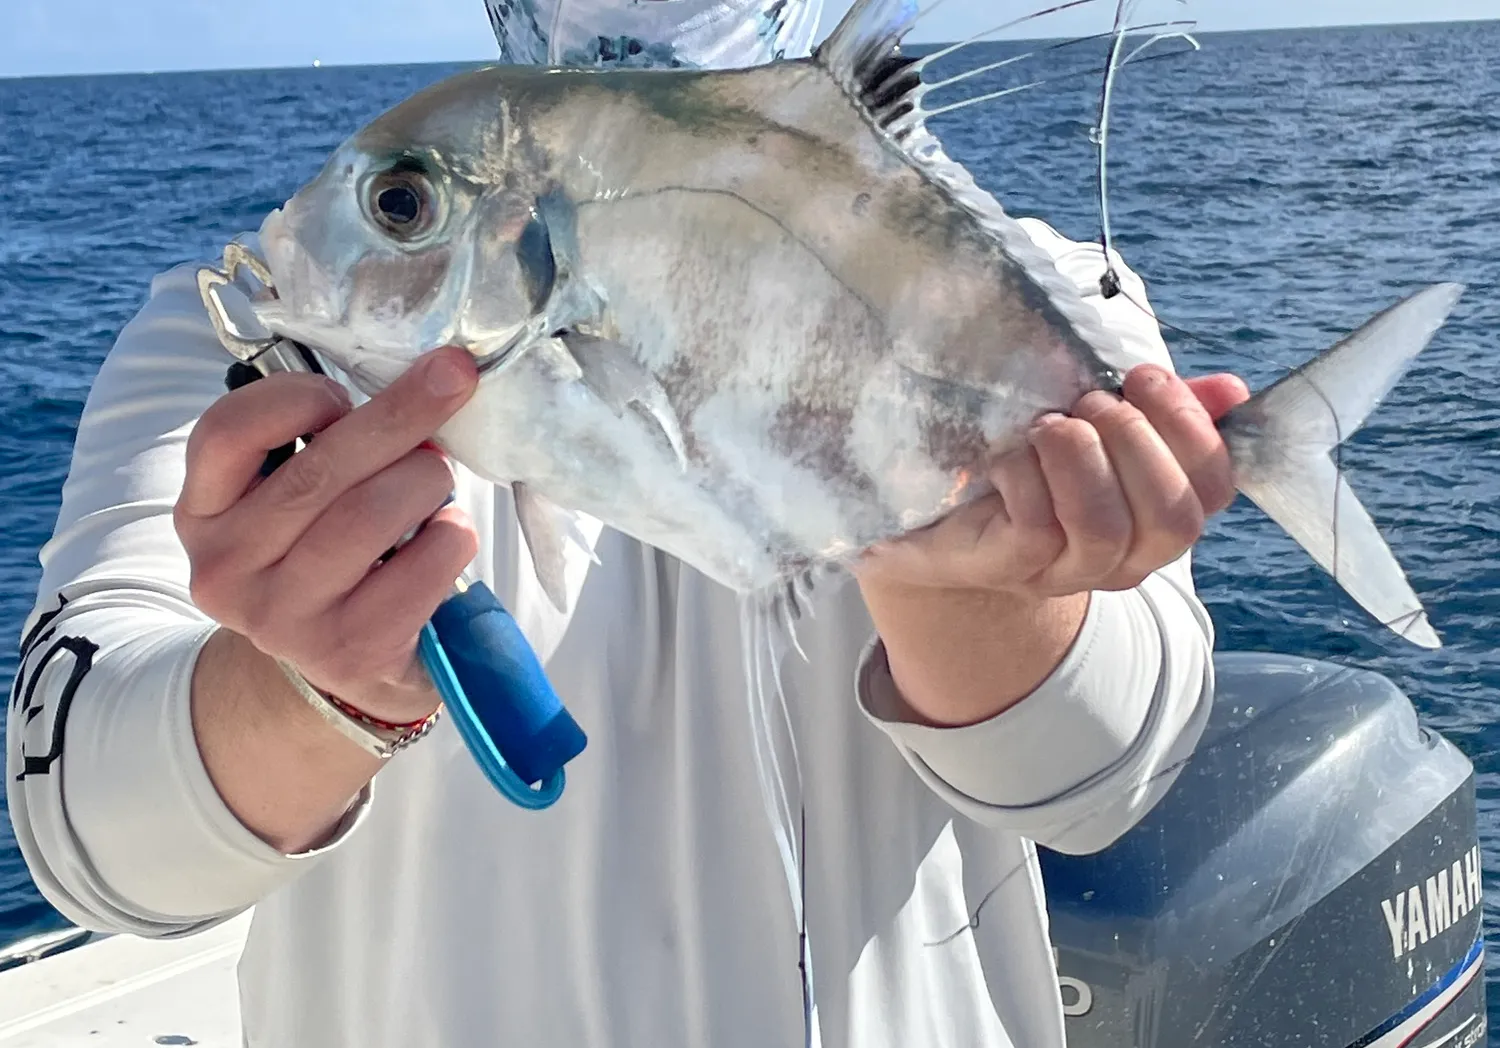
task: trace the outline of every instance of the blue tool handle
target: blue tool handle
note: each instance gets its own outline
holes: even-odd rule
[[[527,810],[542,810],[557,802],[565,786],[564,765],[583,751],[588,739],[564,707],[519,626],[486,584],[475,582],[442,604],[419,636],[419,653],[463,741],[489,781],[509,800]],[[225,386],[232,391],[265,376],[258,366],[237,360],[228,370]],[[267,477],[296,453],[295,441],[269,453],[260,474]],[[322,373],[315,356],[298,346],[306,370]]]
[[[528,807],[546,807],[560,793],[564,766],[583,751],[588,741],[585,734],[563,705],[521,629],[487,585],[476,583],[442,603],[424,633],[423,656],[460,732],[486,775],[511,799]],[[517,783],[525,785],[528,796],[519,798],[512,795]]]

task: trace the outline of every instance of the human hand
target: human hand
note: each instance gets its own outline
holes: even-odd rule
[[[1096,391],[1080,399],[1071,416],[1049,415],[1033,427],[1026,446],[995,461],[989,474],[996,491],[963,507],[928,528],[872,549],[855,568],[862,584],[896,583],[901,586],[1008,592],[1037,601],[1095,591],[1132,589],[1155,571],[1180,558],[1199,538],[1206,518],[1230,506],[1235,496],[1228,453],[1214,421],[1250,396],[1243,382],[1230,374],[1183,381],[1157,365],[1143,365],[1128,374],[1121,396]]]
[[[478,537],[465,514],[455,506],[441,507],[454,487],[452,473],[443,454],[425,441],[468,400],[478,380],[470,355],[450,348],[429,354],[368,403],[352,410],[347,394],[329,379],[307,374],[278,374],[228,393],[203,414],[188,440],[186,480],[173,519],[190,561],[192,598],[203,612],[265,654],[294,663],[309,682],[373,716],[402,724],[420,719],[437,706],[438,697],[415,655],[419,633],[478,549]],[[258,477],[266,452],[309,432],[317,438],[268,477]],[[423,530],[383,565],[375,562],[408,532],[425,521]]]

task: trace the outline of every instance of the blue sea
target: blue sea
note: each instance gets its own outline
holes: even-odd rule
[[[1500,22],[1205,36],[1202,52],[1128,68],[1121,84],[1111,143],[1111,199],[1117,246],[1145,277],[1160,316],[1200,338],[1169,337],[1181,370],[1194,374],[1233,368],[1258,387],[1424,283],[1455,279],[1471,286],[1455,317],[1343,456],[1353,482],[1408,570],[1448,645],[1431,654],[1402,644],[1370,621],[1273,526],[1242,502],[1213,525],[1198,554],[1198,582],[1217,622],[1221,649],[1291,652],[1378,669],[1409,691],[1427,725],[1442,732],[1475,760],[1491,903],[1486,928],[1500,930],[1500,725],[1500,133]],[[426,65],[0,81],[0,447],[0,682],[11,680],[17,639],[36,590],[38,549],[52,529],[75,426],[95,371],[119,329],[141,304],[151,275],[182,260],[206,259],[290,195],[352,128],[453,68]],[[955,113],[936,122],[951,151],[1016,213],[1041,216],[1079,240],[1099,235],[1091,136],[1099,54],[1063,50],[966,82],[969,95],[1024,82],[1052,68],[1077,76]],[[0,822],[0,943],[62,923],[34,890],[3,818]],[[1018,45],[986,45],[945,63],[951,73],[1026,50]],[[1500,985],[1491,984],[1490,1004],[1500,1017]]]

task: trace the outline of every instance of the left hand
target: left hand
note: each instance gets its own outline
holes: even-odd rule
[[[1047,415],[1032,428],[1027,446],[994,462],[989,475],[996,492],[961,508],[926,529],[872,549],[855,568],[861,584],[893,582],[899,586],[998,591],[1037,601],[1101,590],[1128,590],[1187,552],[1200,537],[1206,518],[1229,507],[1235,496],[1228,453],[1214,421],[1250,397],[1244,382],[1229,374],[1184,381],[1157,365],[1142,365],[1128,374],[1122,396],[1096,391],[1081,398],[1070,416]]]

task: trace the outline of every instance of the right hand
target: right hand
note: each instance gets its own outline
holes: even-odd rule
[[[268,656],[289,660],[313,685],[378,718],[403,723],[422,719],[439,700],[415,653],[419,633],[478,550],[478,536],[464,512],[452,505],[439,509],[454,487],[446,457],[426,440],[470,398],[478,380],[471,356],[461,350],[447,349],[428,354],[368,403],[352,410],[347,394],[329,379],[307,374],[278,374],[228,393],[203,414],[187,442],[185,483],[173,517],[190,562],[192,598],[200,610]],[[258,473],[268,451],[308,432],[317,437],[265,480]],[[424,520],[425,528],[390,560],[376,567],[378,558]]]

